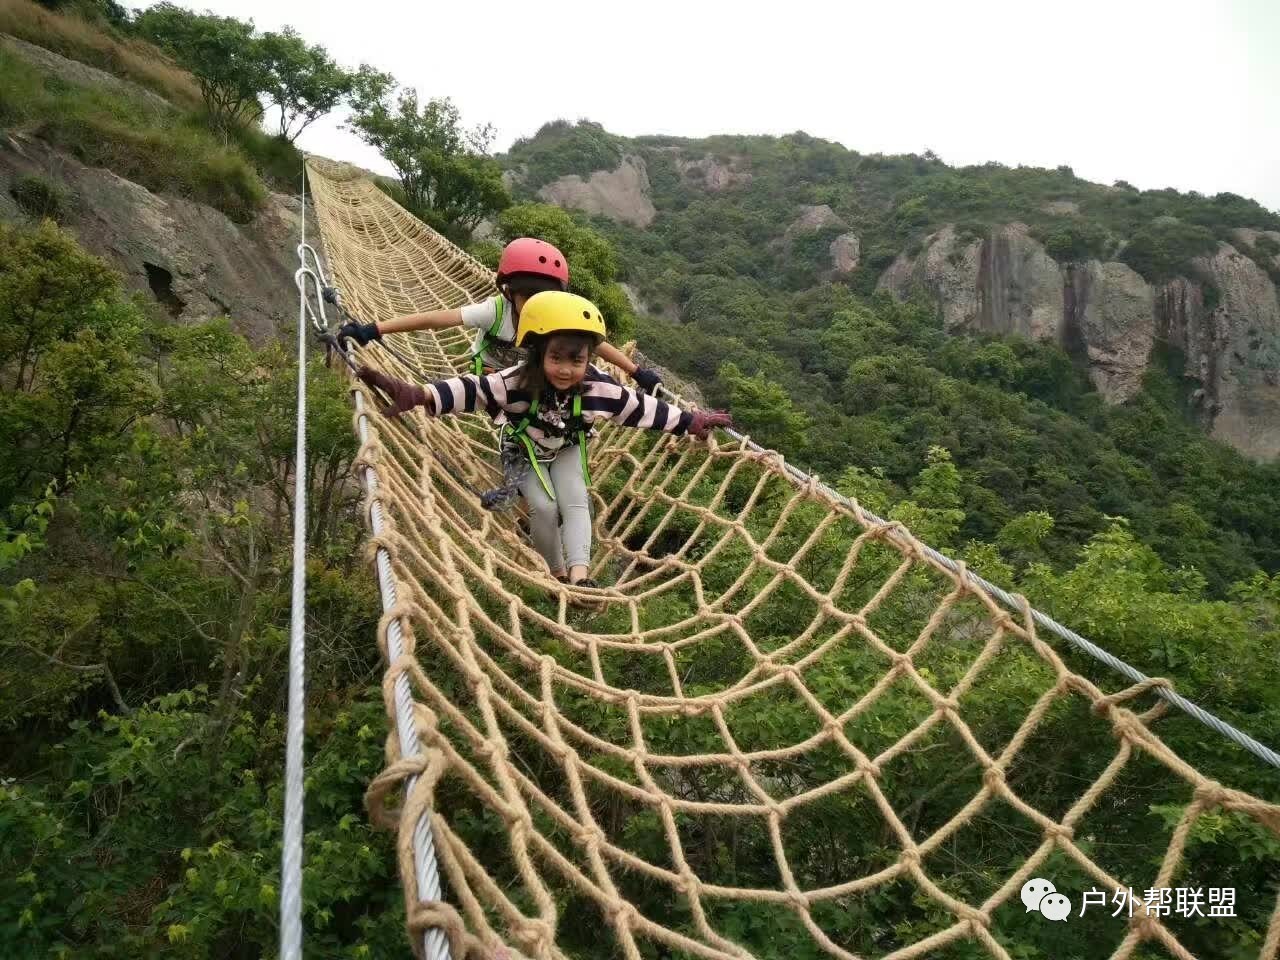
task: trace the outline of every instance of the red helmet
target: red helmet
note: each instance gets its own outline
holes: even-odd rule
[[[558,281],[563,289],[568,289],[569,275],[567,260],[555,246],[539,239],[523,237],[512,241],[503,249],[497,271],[497,281],[500,285],[509,276],[520,273],[542,275]]]

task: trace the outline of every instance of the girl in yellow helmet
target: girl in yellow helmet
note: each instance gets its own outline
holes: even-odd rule
[[[420,405],[432,416],[485,409],[492,416],[506,414],[502,442],[504,462],[525,466],[510,482],[528,501],[532,539],[555,577],[587,588],[597,585],[587,577],[591,550],[591,532],[586,445],[598,420],[614,419],[622,425],[706,438],[712,429],[732,424],[727,412],[685,411],[621,385],[589,363],[592,356],[607,332],[599,309],[589,300],[566,292],[551,291],[534,294],[522,309],[515,344],[526,349],[524,363],[483,376],[472,373],[420,387],[362,367],[359,379],[384,391],[393,400],[382,412],[393,417]]]

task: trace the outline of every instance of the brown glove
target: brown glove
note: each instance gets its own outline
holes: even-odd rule
[[[358,378],[367,385],[377,388],[392,399],[390,405],[379,405],[380,413],[390,418],[394,418],[407,411],[419,406],[425,407],[430,415],[433,411],[430,397],[422,387],[393,378],[379,371],[366,367],[361,367],[357,374]]]
[[[710,411],[696,410],[691,412],[691,421],[687,432],[699,439],[705,440],[713,429],[733,426],[731,414],[726,411]]]

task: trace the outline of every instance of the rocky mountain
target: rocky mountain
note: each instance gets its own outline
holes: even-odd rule
[[[1122,182],[1110,187],[1081,181],[1068,170],[1009,169],[996,164],[954,170],[932,157],[868,157],[810,137],[618,138],[589,122],[548,124],[535,138],[516,144],[507,158],[509,183],[518,196],[534,197],[588,214],[627,251],[630,288],[651,309],[683,315],[679,275],[742,274],[766,286],[796,290],[835,281],[865,295],[878,290],[900,299],[923,297],[934,304],[949,333],[1003,334],[1059,344],[1081,365],[1106,403],[1125,403],[1140,391],[1146,370],[1169,354],[1186,379],[1191,415],[1210,435],[1259,460],[1280,457],[1280,217],[1230,193],[1211,198],[1169,190],[1140,192]]]
[[[569,174],[542,186],[538,191],[538,197],[546,202],[596,215],[602,215],[616,221],[640,227],[649,226],[656,214],[644,161],[629,155],[622,158],[617,168],[613,170],[592,172],[585,180],[579,175]]]
[[[298,197],[269,192],[259,212],[247,223],[236,223],[223,212],[170,191],[154,191],[102,167],[90,166],[39,138],[12,131],[0,133],[0,220],[12,222],[30,219],[16,200],[20,183],[29,177],[50,186],[63,198],[57,219],[89,249],[113,263],[132,288],[155,299],[171,316],[186,323],[225,315],[231,317],[236,328],[256,343],[264,343],[297,321],[297,294],[292,281],[301,220]],[[17,39],[0,35],[0,56],[15,56],[68,83],[120,90],[164,107],[164,99],[103,71]],[[314,220],[307,229],[316,236]]]
[[[12,186],[23,176],[38,175],[51,181],[73,199],[61,220],[84,244],[114,264],[131,287],[152,297],[180,322],[196,322],[220,316],[231,316],[237,329],[255,343],[264,343],[297,321],[297,293],[291,281],[301,217],[298,198],[273,193],[262,211],[250,224],[236,224],[220,211],[175,195],[156,194],[105,169],[89,167],[35,139],[8,136],[0,144],[0,220],[22,220],[23,214],[11,197]]]
[[[998,226],[985,236],[961,238],[950,225],[928,236],[919,254],[900,254],[879,278],[878,287],[903,300],[920,291],[937,303],[947,330],[1011,334],[1059,343],[1086,365],[1095,387],[1109,403],[1126,402],[1138,393],[1157,344],[1174,348],[1184,356],[1183,374],[1196,385],[1192,398],[1198,418],[1213,436],[1260,460],[1280,457],[1280,304],[1274,282],[1258,264],[1224,241],[1213,254],[1193,258],[1187,275],[1152,284],[1123,262],[1092,259],[1059,265],[1021,222]]]

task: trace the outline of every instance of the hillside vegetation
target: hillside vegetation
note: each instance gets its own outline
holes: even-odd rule
[[[150,43],[125,34],[122,29],[127,23],[125,11],[110,0],[41,5],[31,0],[0,0],[0,31],[84,64],[99,68],[118,77],[135,82],[184,108],[195,109],[203,103],[198,86],[191,75]]]

